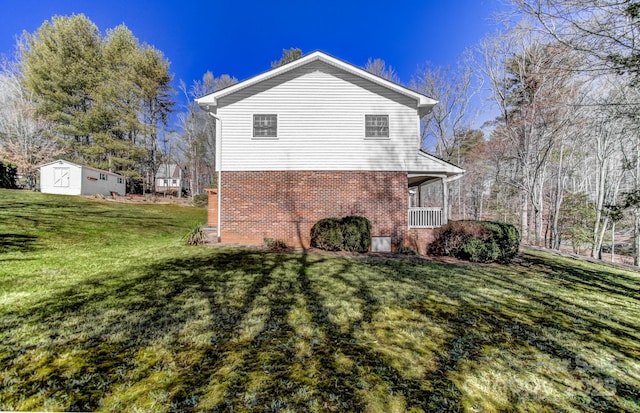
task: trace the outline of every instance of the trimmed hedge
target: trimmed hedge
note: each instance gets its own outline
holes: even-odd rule
[[[510,224],[488,221],[453,221],[435,231],[435,240],[430,244],[428,252],[431,255],[446,255],[474,262],[493,262],[510,263],[519,250],[519,233],[516,227]]]
[[[311,230],[311,246],[330,251],[344,251],[367,252],[371,244],[371,226],[368,218],[357,216],[348,216],[341,219],[333,218],[325,218],[315,223]]]

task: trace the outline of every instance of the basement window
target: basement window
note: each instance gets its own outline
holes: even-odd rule
[[[365,115],[365,138],[389,138],[389,115]]]
[[[253,137],[260,138],[273,138],[277,137],[277,115],[273,114],[253,114]]]

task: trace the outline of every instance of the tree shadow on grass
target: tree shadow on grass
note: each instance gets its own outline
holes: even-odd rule
[[[581,332],[543,315],[531,325],[510,315],[527,310],[478,290],[478,283],[508,292],[507,281],[494,267],[464,267],[415,261],[339,259],[307,254],[279,254],[253,250],[219,249],[183,258],[158,261],[151,265],[96,275],[27,309],[6,312],[0,321],[2,336],[0,362],[5,368],[0,394],[0,409],[29,409],[56,405],[66,410],[111,410],[152,409],[153,402],[166,411],[269,411],[364,411],[372,402],[369,393],[381,400],[399,398],[406,410],[414,408],[426,411],[464,411],[463,394],[450,375],[481,358],[484,347],[532,347],[556,359],[570,361],[570,372],[584,385],[590,384],[580,376],[586,367],[595,379],[612,384],[619,396],[637,402],[638,385],[612,376],[587,361],[544,331],[549,328],[580,336]],[[448,338],[434,354],[436,367],[417,378],[406,374],[360,335],[376,315],[393,306],[419,312],[448,331]],[[335,321],[340,312],[330,305],[327,295],[339,296],[341,289],[348,289],[347,299],[360,310],[345,325]],[[524,285],[511,287],[550,310],[551,314],[566,303],[557,302],[551,293],[529,289]],[[576,402],[577,408],[625,410],[613,400],[596,394],[587,403]],[[598,315],[573,314],[586,326],[596,326]],[[448,308],[428,296],[434,293],[449,300]],[[302,322],[291,321],[294,314],[308,314]],[[25,334],[24,326],[36,326]],[[389,286],[379,287],[377,278]]]
[[[30,235],[11,233],[0,233],[0,254],[7,253],[18,252],[25,253],[35,251],[37,248],[38,237]],[[0,261],[2,260],[2,256],[0,255]]]
[[[596,271],[587,269],[580,266],[586,264],[581,262],[575,263],[565,259],[545,260],[534,255],[529,254],[525,257],[529,264],[545,269],[551,277],[561,280],[570,285],[574,283],[579,283],[585,288],[590,288],[631,299],[640,301],[640,277],[634,278],[626,275],[621,271],[614,268],[604,266],[599,268],[604,268],[611,271]]]
[[[590,350],[593,343],[614,357],[622,356],[631,361],[640,358],[640,340],[637,334],[639,325],[627,323],[610,314],[604,314],[594,310],[578,299],[571,301],[559,297],[555,289],[541,290],[511,276],[505,276],[504,271],[512,268],[493,265],[481,266],[469,264],[467,270],[459,266],[452,267],[458,281],[455,291],[443,287],[442,280],[426,281],[428,287],[460,302],[459,309],[453,314],[447,310],[443,315],[435,313],[432,305],[425,305],[422,310],[427,316],[439,319],[447,318],[447,325],[456,327],[456,337],[466,342],[469,336],[474,337],[463,351],[465,361],[474,360],[479,350],[486,346],[504,349],[515,348],[533,348],[566,365],[577,385],[588,396],[572,402],[573,406],[579,410],[610,411],[628,411],[625,405],[602,392],[611,392],[630,405],[640,406],[640,383],[633,378],[633,374],[614,376],[575,350],[576,344]],[[553,278],[570,279],[570,288],[578,291],[583,288],[594,288],[594,273],[569,266],[558,266],[555,262],[532,258],[529,264],[536,264]],[[527,301],[544,310],[531,313],[531,308],[520,305],[508,298],[523,295]],[[489,291],[504,291],[504,299],[497,299],[495,295],[486,295],[479,292],[478,285]],[[519,389],[510,396],[524,397],[525,389]],[[410,273],[399,276],[390,273],[388,277],[396,277],[403,282]],[[567,337],[574,341],[570,348],[567,344]],[[603,281],[604,275],[600,274],[599,282]],[[612,338],[602,338],[610,333]],[[547,377],[551,382],[557,378]],[[567,324],[565,317],[572,321]],[[633,301],[637,297],[627,297]],[[618,287],[614,292],[620,294]],[[521,318],[530,320],[525,323]]]

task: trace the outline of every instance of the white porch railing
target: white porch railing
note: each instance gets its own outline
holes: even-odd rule
[[[408,224],[409,228],[436,228],[443,225],[443,209],[438,207],[411,207],[408,211]]]

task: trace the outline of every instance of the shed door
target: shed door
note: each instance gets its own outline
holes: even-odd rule
[[[57,167],[53,169],[54,173],[54,187],[69,187],[69,168],[67,167],[65,168]]]

